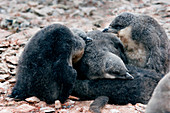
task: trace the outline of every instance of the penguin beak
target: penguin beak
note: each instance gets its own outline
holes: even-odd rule
[[[93,39],[89,37],[86,37],[85,40],[86,43],[91,42]]]
[[[128,79],[132,79],[131,80],[135,78],[127,72],[126,73],[126,77],[124,78]]]
[[[116,33],[117,35],[118,31],[118,30],[111,27],[107,27],[109,28],[105,28],[102,32],[103,32]]]

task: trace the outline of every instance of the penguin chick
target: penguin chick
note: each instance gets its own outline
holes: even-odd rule
[[[86,44],[85,50],[84,54],[82,58],[75,67],[75,68],[78,72],[78,77],[79,79],[84,77],[90,79],[101,79],[106,78],[113,79],[117,78],[126,79],[133,79],[133,76],[130,75],[124,63],[120,57],[119,59],[119,55],[122,54],[123,57],[123,55],[122,51],[119,51],[117,44],[120,44],[121,46],[121,42],[118,43],[118,41],[120,41],[117,37],[109,33],[104,33],[100,31],[92,31],[86,34],[88,36],[93,39],[93,41]],[[125,55],[123,58],[126,59]],[[114,44],[115,42],[115,46]],[[104,37],[106,38],[103,38]]]
[[[79,37],[81,37],[76,39],[77,41],[78,42],[74,51],[73,58],[72,56],[73,63],[75,63],[79,61],[83,55],[84,54],[84,50],[85,46],[80,46],[85,44],[84,43],[84,42],[87,43],[92,41],[92,38],[88,37],[84,31],[80,29],[76,28],[71,28],[71,30],[75,36]],[[82,41],[83,38],[84,41]]]
[[[117,33],[122,42],[123,42],[128,59],[130,64],[144,68],[153,69],[161,73],[167,73],[169,69],[169,65],[170,65],[168,58],[168,45],[169,41],[167,36],[163,28],[159,25],[157,21],[151,17],[146,15],[138,15],[130,13],[125,12],[116,17],[111,23],[109,27],[109,28],[104,29],[103,32],[110,32]]]
[[[105,55],[102,57],[104,57],[103,59],[103,63],[105,63],[104,66],[106,66],[102,68],[106,69],[103,71],[105,71],[104,78],[109,78],[113,79],[117,78],[126,79],[133,79],[133,76],[129,74],[128,70],[125,65],[123,61],[122,62],[121,58],[114,54],[110,52],[105,52]]]
[[[152,95],[153,92],[155,88],[159,81],[163,76],[162,74],[156,72],[155,70],[145,69],[130,65],[127,65],[129,72],[135,78],[132,80],[109,79],[91,80],[86,80],[88,79],[82,80],[76,80],[75,86],[73,91],[71,95],[75,96],[80,98],[80,100],[93,100],[100,96],[105,96],[109,97],[109,103],[114,104],[125,105],[129,103],[133,104],[140,103],[147,104]],[[102,98],[98,103],[103,103],[103,102]],[[100,105],[96,105],[97,109],[98,107]]]
[[[111,52],[117,55],[122,59],[125,64],[129,63],[128,62],[128,61],[127,57],[125,53],[124,46],[121,40],[111,33],[102,33],[102,32],[98,30],[93,30],[95,31],[89,32],[87,33],[89,37],[90,37],[95,40],[99,40],[97,41],[102,42],[102,40],[106,43],[101,43],[101,44],[104,50],[105,49],[107,48],[110,52]],[[99,45],[95,44],[98,46],[101,46]]]
[[[77,74],[76,70],[72,68],[72,62],[75,60],[76,61],[82,57],[84,51],[85,43],[83,39],[82,39],[78,36],[73,35],[73,34],[66,26],[59,24],[54,24],[46,27],[41,30],[34,35],[25,47],[23,52],[19,59],[18,66],[17,74],[16,75],[17,81],[14,87],[10,96],[10,97],[23,100],[24,99],[31,96],[35,96],[39,98],[41,100],[45,101],[49,104],[53,103],[58,99],[62,103],[64,103],[72,91],[73,87],[74,84],[76,80]]]
[[[71,30],[74,34],[75,35],[79,36],[80,37],[85,40],[86,44],[87,43],[92,41],[92,38],[88,37],[86,33],[82,30],[78,28],[71,28]]]
[[[152,95],[151,99],[150,99],[146,109],[146,113],[170,113],[170,72],[164,76],[159,82],[156,87]]]

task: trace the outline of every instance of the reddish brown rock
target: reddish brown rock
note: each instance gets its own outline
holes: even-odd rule
[[[26,112],[24,113],[29,112],[30,112],[37,109],[37,108],[28,104],[23,104],[17,107],[16,108],[14,111],[15,112]]]

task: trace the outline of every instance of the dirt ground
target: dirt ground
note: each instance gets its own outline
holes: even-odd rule
[[[90,31],[96,29],[101,30],[108,26],[110,22],[114,19],[114,17],[123,12],[129,12],[136,13],[145,14],[149,15],[157,20],[165,30],[170,40],[170,0],[0,0],[0,113],[19,113],[23,112],[42,113],[46,112],[67,113],[90,113],[89,106],[92,101],[75,101],[71,100],[73,97],[66,102],[60,109],[57,103],[48,106],[45,102],[41,101],[34,97],[29,98],[24,101],[15,101],[12,99],[7,97],[11,92],[11,90],[14,85],[16,81],[15,78],[17,62],[20,55],[25,45],[32,36],[39,30],[43,27],[55,23],[60,23],[65,25],[71,28],[80,28],[86,31]],[[135,106],[130,104],[124,106],[107,104],[102,110],[103,113],[144,113],[146,106],[138,102]]]

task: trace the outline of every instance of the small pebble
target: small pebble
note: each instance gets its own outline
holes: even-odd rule
[[[61,104],[62,103],[58,100],[56,100],[55,103],[55,108],[58,109],[62,107]]]
[[[39,109],[41,110],[39,111],[47,113],[54,112],[55,112],[55,109],[50,107],[44,107]]]
[[[10,83],[15,83],[16,82],[16,78],[12,77],[14,78],[12,78],[9,80],[7,81]]]
[[[115,109],[111,109],[110,112],[113,113],[120,113],[120,111]]]
[[[0,82],[4,82],[6,80],[4,78],[0,76]]]
[[[40,98],[39,100],[38,98],[34,96],[32,97],[24,99],[28,102],[32,103],[36,103],[40,102]]]

